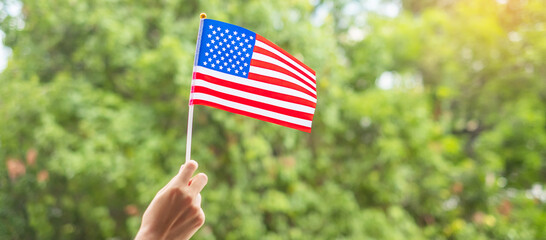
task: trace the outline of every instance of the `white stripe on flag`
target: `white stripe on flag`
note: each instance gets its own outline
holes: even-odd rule
[[[303,67],[299,64],[291,59],[285,55],[267,44],[260,41],[256,40],[255,45],[256,46],[263,48],[279,56],[287,61],[297,67],[305,73],[312,79],[316,81],[316,76]]]
[[[207,75],[227,81],[248,86],[262,89],[275,92],[292,96],[307,100],[311,102],[316,103],[316,98],[309,95],[300,91],[285,87],[277,85],[261,82],[224,73],[198,66],[194,67],[194,72],[198,72]]]
[[[267,69],[254,66],[251,65],[250,68],[249,72],[254,73],[261,75],[275,78],[289,82],[296,84],[306,89],[315,95],[317,94],[315,90],[303,83],[299,80],[292,77],[283,73],[272,70]]]
[[[305,76],[298,71],[289,66],[282,62],[276,59],[266,55],[255,52],[254,52],[252,56],[252,59],[254,59],[266,62],[271,64],[276,65],[292,73],[293,73],[311,85],[316,87],[316,84],[311,81],[307,76]]]
[[[208,94],[200,93],[193,93],[193,98],[196,99],[212,102],[228,107],[247,112],[267,117],[275,119],[310,128],[312,123],[311,121],[298,118],[278,113],[246,105],[235,102],[212,96]]]
[[[231,88],[218,85],[208,82],[205,80],[198,79],[193,82],[193,86],[199,86],[214,90],[220,92],[239,97],[255,101],[273,105],[284,108],[311,114],[314,114],[315,109],[310,107],[294,103],[284,101],[247,92]]]

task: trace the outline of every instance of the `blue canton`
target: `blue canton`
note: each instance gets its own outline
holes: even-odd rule
[[[248,77],[252,55],[255,43],[256,34],[253,32],[238,26],[206,18],[203,22],[197,65],[214,70],[244,78]]]

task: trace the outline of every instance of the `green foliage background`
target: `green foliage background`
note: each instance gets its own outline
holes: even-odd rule
[[[0,239],[132,239],[139,227],[141,214],[157,191],[176,173],[184,160],[187,108],[199,12],[206,12],[211,18],[243,26],[269,38],[316,70],[319,100],[311,134],[309,134],[202,106],[196,106],[192,158],[200,162],[199,170],[209,175],[209,183],[202,194],[207,221],[194,239],[546,239],[546,0],[522,0],[382,1],[382,4],[398,4],[402,10],[393,17],[367,7],[369,1],[350,0],[280,1],[171,0],[1,0],[0,5],[0,29],[5,33],[4,44],[14,50],[0,79]],[[386,90],[377,87],[378,79],[391,74],[395,87]],[[8,6],[22,4],[21,14],[8,14]],[[18,174],[9,176],[9,164],[18,165]]]

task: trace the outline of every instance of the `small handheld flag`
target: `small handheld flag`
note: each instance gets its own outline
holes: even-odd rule
[[[282,49],[258,34],[238,26],[210,19],[204,19],[201,27],[193,75],[190,105],[195,104],[205,105],[304,131],[310,132],[317,99],[315,72]]]
[[[307,132],[311,132],[311,127],[317,101],[316,82],[315,72],[310,68],[284,50],[263,37],[247,29],[234,25],[210,19],[206,19],[206,15],[202,14],[195,55],[190,102],[190,109],[188,125],[188,141],[186,158],[188,162],[191,140],[191,123],[193,116],[193,105],[204,105],[243,115]]]

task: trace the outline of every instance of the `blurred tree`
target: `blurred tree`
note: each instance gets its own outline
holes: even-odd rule
[[[369,14],[364,25],[340,34],[348,37],[341,39],[350,64],[355,70],[350,80],[357,92],[375,87],[376,81],[387,72],[396,77],[394,88],[422,90],[430,105],[429,117],[438,125],[441,135],[439,148],[445,163],[449,163],[449,173],[453,186],[449,199],[444,199],[446,204],[440,216],[435,214],[422,214],[418,207],[408,205],[407,209],[418,217],[440,221],[445,235],[463,239],[481,233],[488,238],[502,238],[539,239],[544,238],[544,215],[517,220],[518,224],[508,225],[515,221],[518,209],[533,205],[544,212],[544,201],[532,196],[524,190],[546,182],[545,127],[544,117],[545,107],[546,82],[542,73],[545,68],[543,40],[535,37],[545,34],[543,2],[526,3],[519,1],[509,1],[502,3],[483,1],[458,1],[453,6],[430,7],[417,11],[411,7],[394,19],[378,14]],[[360,124],[358,118],[373,111],[368,109],[358,115],[350,129],[354,129]],[[355,31],[361,31],[365,37],[360,40],[352,38]],[[445,214],[446,208],[453,208],[454,215]],[[399,119],[408,119],[398,109]],[[366,126],[371,122],[368,117],[363,119]],[[406,107],[414,109],[421,104],[414,104]],[[493,229],[480,228],[481,224],[487,225]],[[486,219],[481,211],[491,214]],[[408,145],[413,141],[405,140],[403,144]],[[431,211],[432,207],[426,205],[425,210]],[[469,222],[478,226],[467,226]],[[402,135],[394,139],[404,139]],[[419,126],[411,123],[412,128]],[[420,193],[421,198],[427,194]]]
[[[0,239],[129,239],[136,233],[143,209],[183,162],[187,107],[199,12],[204,11],[213,19],[234,23],[264,35],[317,70],[319,101],[311,135],[206,107],[196,107],[194,127],[193,156],[210,178],[203,196],[207,222],[195,238],[202,239],[546,239],[546,189],[546,84],[545,3],[541,1],[508,1],[504,4],[489,0],[433,1],[401,1],[399,15],[391,16],[369,10],[359,1],[190,1],[24,0],[20,16],[7,15],[6,7],[18,1],[1,0],[0,29],[6,33],[5,42],[14,52],[0,78],[0,157],[7,168],[0,170]],[[389,90],[376,88],[381,79],[391,81]],[[320,8],[329,10],[325,18],[316,17]]]

